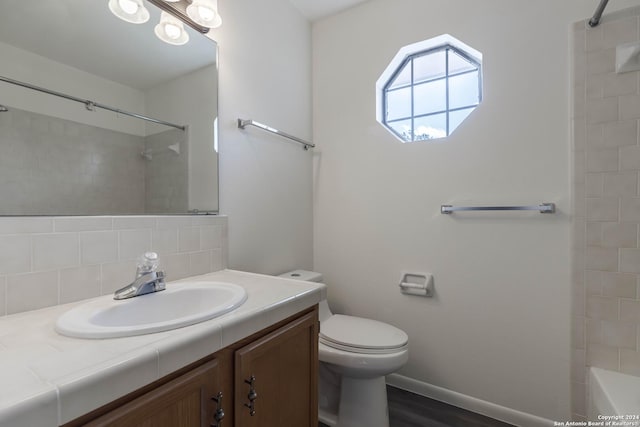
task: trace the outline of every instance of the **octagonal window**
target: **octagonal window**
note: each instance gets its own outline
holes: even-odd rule
[[[403,47],[389,65],[377,83],[377,120],[403,142],[410,142],[439,139],[449,136],[471,113],[482,101],[482,54],[448,35],[443,35],[426,41]]]

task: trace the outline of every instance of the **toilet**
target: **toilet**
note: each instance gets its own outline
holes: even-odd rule
[[[408,361],[408,337],[405,332],[388,324],[370,319],[331,313],[327,301],[323,299],[319,304],[320,320],[319,349],[320,370],[319,375],[319,417],[321,422],[332,427],[389,427],[385,376],[394,372]],[[322,277],[320,273],[303,270],[295,270],[279,276],[305,281],[322,282]]]

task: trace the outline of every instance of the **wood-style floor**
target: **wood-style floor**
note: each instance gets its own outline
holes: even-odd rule
[[[396,388],[387,386],[389,409],[390,427],[513,427],[512,425],[437,401]],[[321,423],[319,427],[328,427]]]

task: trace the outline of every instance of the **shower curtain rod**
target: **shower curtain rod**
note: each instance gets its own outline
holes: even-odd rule
[[[187,128],[184,126],[149,117],[115,108],[110,106],[89,100],[87,100],[59,92],[40,87],[2,76],[0,76],[0,81],[12,84],[34,90],[84,104],[88,111],[95,111],[95,108],[99,108],[117,113],[155,123],[160,124],[179,129],[183,131]]]
[[[593,16],[589,21],[588,23],[590,27],[596,27],[600,22],[603,13],[607,5],[609,0],[601,0]]]

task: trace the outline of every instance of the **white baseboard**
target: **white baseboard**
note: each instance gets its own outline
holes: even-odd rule
[[[391,374],[386,377],[387,384],[420,395],[477,413],[483,415],[517,426],[526,427],[548,427],[554,425],[553,421],[509,408],[436,386],[413,379],[397,374]]]

